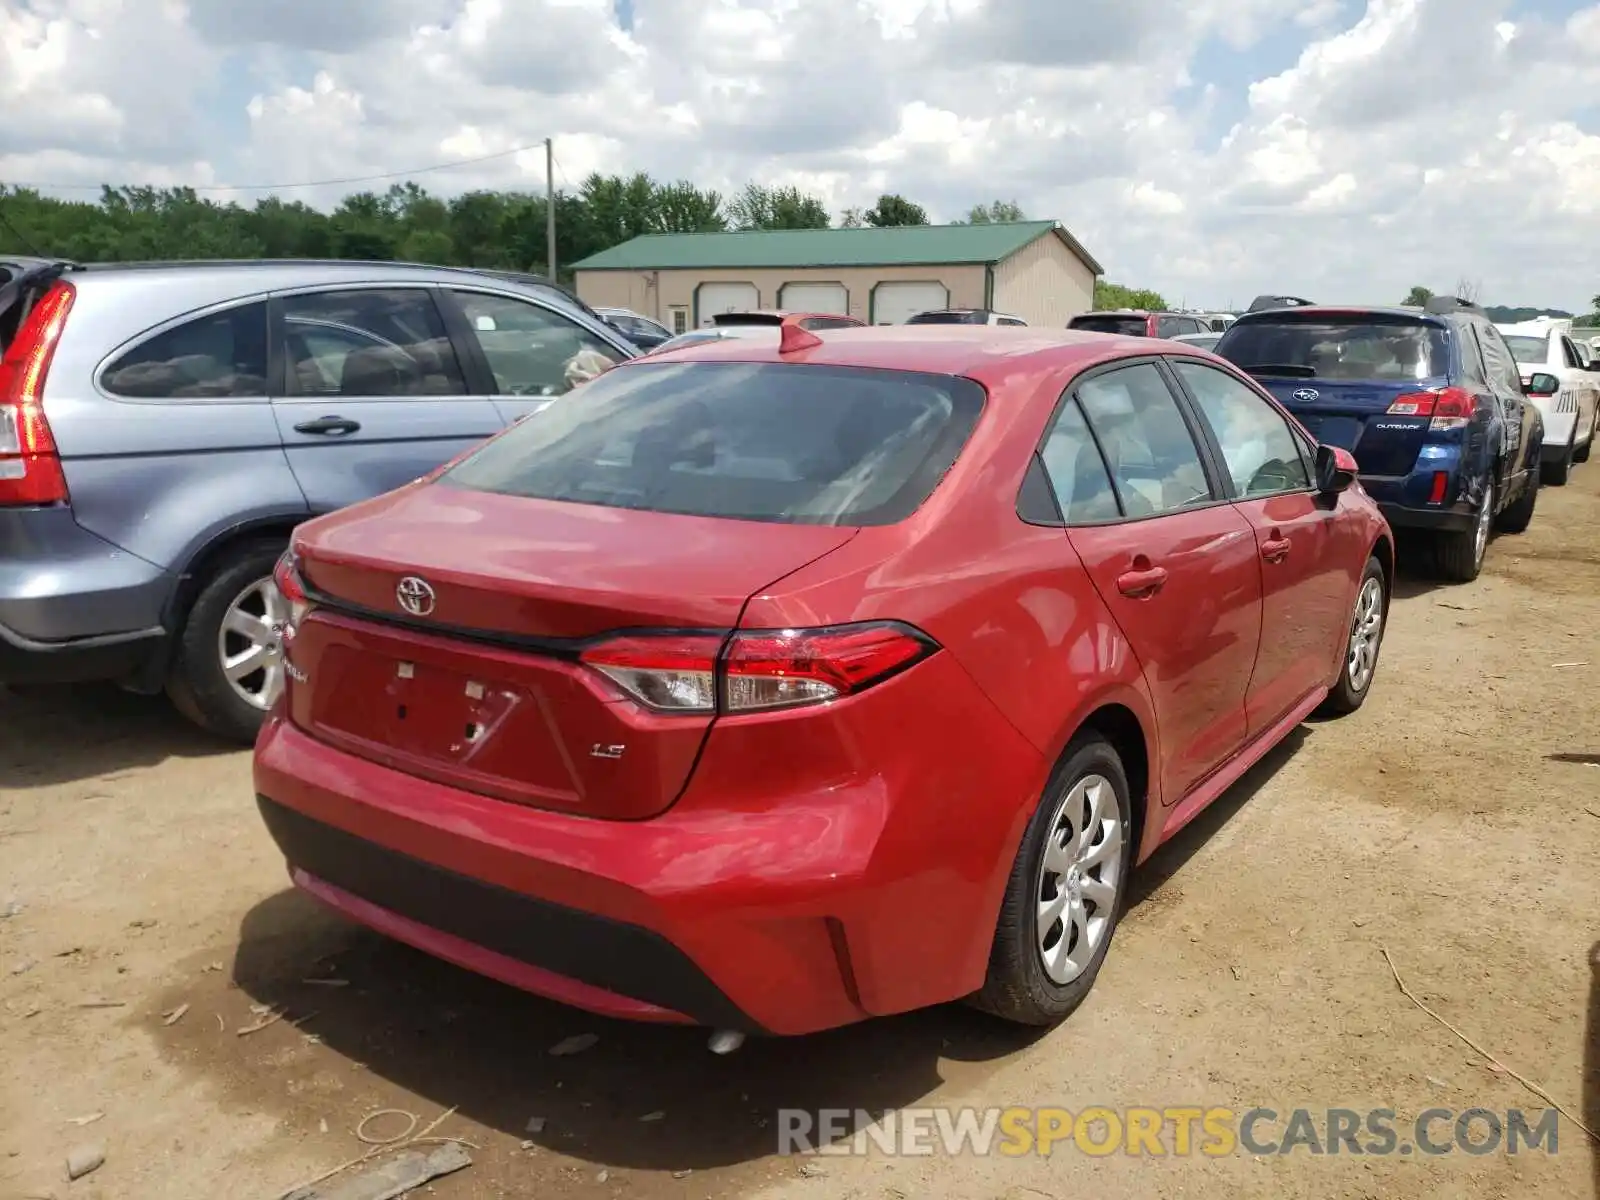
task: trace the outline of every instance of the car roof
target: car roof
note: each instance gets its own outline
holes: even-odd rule
[[[1265,309],[1240,315],[1234,323],[1238,325],[1262,323],[1288,315],[1297,321],[1307,318],[1361,316],[1366,315],[1405,318],[1412,321],[1444,327],[1448,325],[1448,314],[1429,313],[1419,308],[1390,305],[1306,305],[1275,309]],[[1462,316],[1471,310],[1461,310]]]
[[[821,344],[786,355],[780,352],[778,338],[722,338],[650,354],[641,362],[787,362],[964,376],[988,382],[1031,368],[1043,372],[1082,368],[1111,359],[1159,353],[1163,345],[1193,353],[1193,348],[1157,339],[1034,327],[893,325],[825,330],[812,334]]]

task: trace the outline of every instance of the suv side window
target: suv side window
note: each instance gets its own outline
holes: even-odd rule
[[[1173,366],[1195,400],[1216,437],[1239,497],[1254,497],[1309,489],[1312,483],[1300,443],[1281,414],[1247,386],[1216,368],[1193,362],[1175,361]]]
[[[293,396],[398,397],[461,396],[467,394],[462,370],[431,291],[418,288],[378,288],[289,295],[282,299],[286,394]]]
[[[1488,376],[1479,345],[1468,322],[1451,322],[1451,334],[1459,345],[1461,365],[1466,381],[1476,386],[1487,386]]]
[[[1064,398],[1054,424],[1040,451],[1045,470],[1061,513],[1068,526],[1118,520],[1122,515],[1114,488],[1104,461],[1076,400],[1069,395]]]
[[[1150,363],[1142,363],[1098,374],[1078,385],[1075,393],[1102,452],[1124,517],[1138,518],[1212,502],[1212,493],[1195,443],[1171,390],[1158,368]]]
[[[624,356],[609,344],[561,314],[529,302],[506,296],[452,289],[493,375],[497,394],[508,396],[560,396],[615,365]]]
[[[266,398],[267,392],[268,305],[259,301],[193,319],[146,340],[118,358],[101,376],[101,386],[112,395],[143,399]]]
[[[1562,345],[1567,368],[1582,368],[1583,363],[1574,345],[1569,337],[1562,336]]]
[[[1490,383],[1497,391],[1514,396],[1521,396],[1520,370],[1513,355],[1497,329],[1493,325],[1473,323],[1481,346]]]

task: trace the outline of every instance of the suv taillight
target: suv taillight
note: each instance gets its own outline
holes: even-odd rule
[[[49,366],[76,293],[70,284],[58,282],[42,297],[28,315],[0,362],[0,506],[38,506],[67,503],[69,496],[57,449],[42,408],[42,391]]]
[[[855,695],[911,667],[937,650],[937,644],[919,631],[895,622],[873,622],[822,628],[736,632],[727,637],[717,634],[639,633],[610,638],[583,651],[581,661],[607,677],[635,700],[654,711],[674,714],[749,713],[813,705]]]
[[[1462,388],[1452,386],[1422,392],[1405,394],[1397,398],[1388,409],[1388,414],[1431,418],[1430,429],[1439,431],[1463,428],[1469,424],[1475,412],[1476,400],[1472,393]]]

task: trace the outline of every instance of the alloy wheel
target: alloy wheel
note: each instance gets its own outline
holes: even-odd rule
[[[1356,602],[1348,648],[1347,673],[1351,689],[1358,693],[1364,691],[1372,677],[1376,664],[1384,620],[1382,582],[1374,576],[1365,580]]]
[[[228,606],[218,633],[218,651],[222,673],[234,693],[254,708],[265,711],[277,700],[283,685],[282,630],[289,616],[287,603],[270,577],[253,582],[241,591]]]
[[[1067,985],[1082,975],[1110,934],[1122,883],[1124,824],[1113,785],[1102,775],[1090,774],[1078,781],[1061,801],[1052,820],[1036,887],[1036,934],[1044,972],[1057,985]]]

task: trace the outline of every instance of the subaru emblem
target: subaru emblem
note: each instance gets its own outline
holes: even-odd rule
[[[1320,391],[1310,388],[1297,389],[1293,394],[1293,399],[1300,402],[1312,402],[1320,399]]]
[[[402,608],[412,615],[420,617],[428,616],[434,610],[436,598],[433,588],[425,580],[415,576],[407,576],[400,580],[396,588],[396,597]]]

